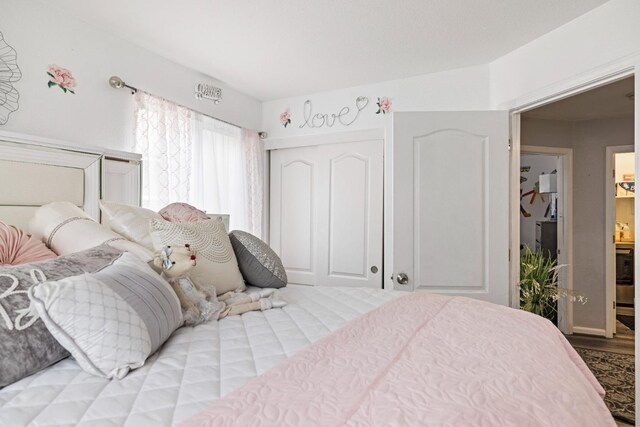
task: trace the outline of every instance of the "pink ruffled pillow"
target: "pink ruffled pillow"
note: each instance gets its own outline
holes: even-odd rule
[[[15,265],[28,263],[50,259],[57,256],[54,252],[47,248],[46,245],[39,240],[29,235],[22,230],[14,226],[9,226],[0,220],[0,264]]]
[[[197,221],[208,220],[209,218],[204,212],[186,203],[172,203],[159,211],[159,213],[166,221],[177,223],[195,222]]]

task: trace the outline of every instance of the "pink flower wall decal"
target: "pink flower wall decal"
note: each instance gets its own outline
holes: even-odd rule
[[[291,114],[288,108],[287,110],[286,110],[280,114],[280,121],[282,125],[286,128],[291,122],[291,118],[290,120]]]
[[[49,75],[50,79],[48,83],[48,87],[57,86],[61,88],[65,93],[69,92],[75,94],[76,81],[72,74],[68,69],[53,64],[49,65],[47,73]]]
[[[375,114],[381,114],[379,113],[386,114],[390,112],[391,112],[392,104],[392,102],[390,98],[386,97],[380,97],[382,98],[378,98],[377,107],[378,105],[378,110]]]

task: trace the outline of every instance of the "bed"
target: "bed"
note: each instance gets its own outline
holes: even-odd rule
[[[214,401],[236,389],[311,343],[316,341],[353,319],[395,297],[398,293],[359,289],[312,289],[293,286],[278,291],[289,304],[285,309],[251,313],[176,331],[162,349],[148,360],[145,366],[133,372],[121,381],[110,381],[87,374],[71,359],[67,359],[41,372],[0,390],[0,426],[48,425],[83,426],[113,425],[118,426],[153,426],[176,425],[203,410]]]
[[[602,399],[603,390],[564,337],[548,321],[523,312],[470,299],[357,288],[291,286],[277,290],[278,297],[288,303],[285,308],[247,313],[176,330],[158,351],[122,380],[110,380],[87,374],[71,357],[0,389],[0,426],[59,426],[286,425],[519,425],[600,426],[615,425]],[[57,175],[69,185],[52,187],[46,192],[34,192],[31,198],[16,199],[13,193],[0,194],[0,217],[23,221],[36,206],[63,196],[94,216],[100,194],[113,194],[129,202],[139,199],[139,164],[133,155],[120,155],[131,167],[110,169],[117,175],[105,179],[105,153],[83,153],[44,144],[28,144],[14,140],[0,144],[0,161],[24,162],[16,172],[36,167],[41,179],[28,181],[22,194],[43,180],[42,174]]]

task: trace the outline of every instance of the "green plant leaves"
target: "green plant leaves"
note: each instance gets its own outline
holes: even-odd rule
[[[564,266],[558,266],[555,260],[545,257],[542,252],[533,253],[528,247],[525,253],[521,258],[520,273],[520,305],[522,309],[544,317],[550,319],[554,318],[557,311],[556,304],[558,297],[558,271]]]

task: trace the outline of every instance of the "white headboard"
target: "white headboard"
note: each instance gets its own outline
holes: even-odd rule
[[[0,132],[0,220],[26,228],[33,212],[38,207],[53,201],[69,201],[80,207],[94,219],[100,220],[99,200],[103,198],[114,201],[135,205],[140,205],[141,155],[91,147],[72,147],[64,144],[59,141],[7,132]]]

